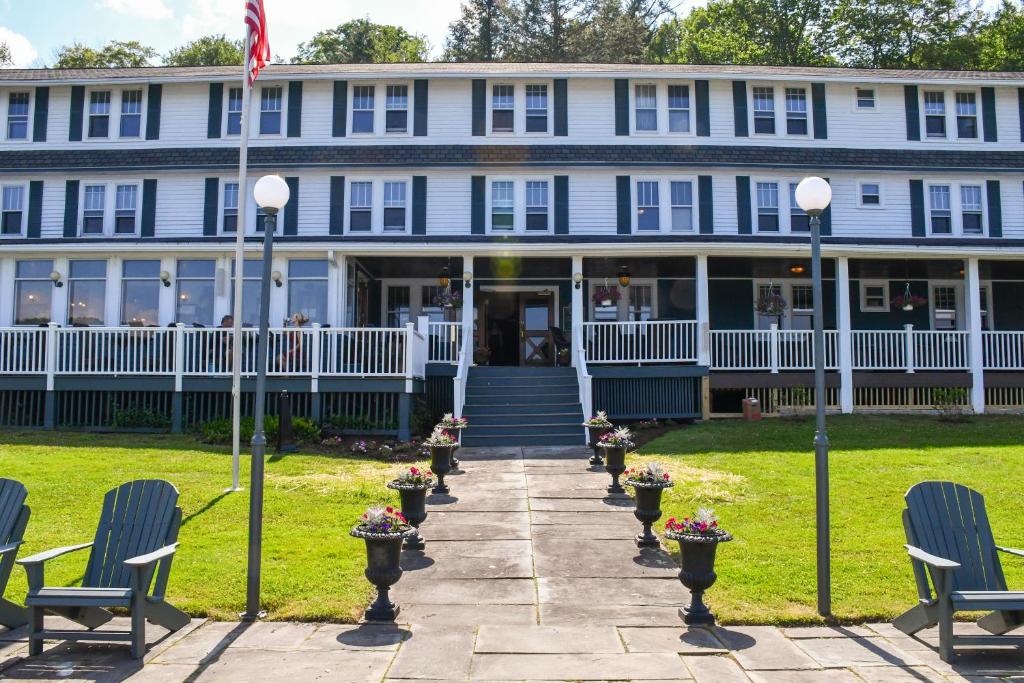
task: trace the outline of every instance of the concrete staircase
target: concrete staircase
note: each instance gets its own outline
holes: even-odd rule
[[[463,446],[524,446],[531,445],[548,446],[563,445],[576,446],[584,444],[583,416],[575,370],[570,367],[489,367],[480,366],[470,368],[466,389],[464,413],[471,426],[462,433]]]

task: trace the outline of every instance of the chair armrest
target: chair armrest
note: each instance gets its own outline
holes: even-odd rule
[[[59,547],[38,553],[29,557],[17,560],[17,563],[21,565],[33,565],[40,564],[65,554],[91,547],[93,543],[90,542],[71,546]]]
[[[999,546],[994,546],[998,551],[1012,555],[1020,557],[1024,557],[1024,550],[1017,549]]]
[[[906,544],[905,546],[911,558],[919,561],[936,569],[945,570],[950,570],[960,568],[960,564],[956,562],[930,554],[912,545]]]
[[[151,552],[147,554],[131,558],[124,560],[124,564],[134,568],[142,568],[152,564],[159,560],[174,554],[179,543],[173,543]]]
[[[0,557],[8,553],[16,551],[23,543],[19,541],[1,546],[0,547]]]

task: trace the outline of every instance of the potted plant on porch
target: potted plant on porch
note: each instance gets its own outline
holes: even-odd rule
[[[351,536],[365,540],[367,554],[366,579],[377,588],[377,597],[363,615],[367,621],[394,621],[400,610],[389,598],[389,590],[400,578],[403,572],[400,566],[400,558],[403,539],[414,531],[400,512],[391,507],[374,507],[367,510],[358,523],[350,532]]]
[[[458,442],[451,433],[447,432],[444,428],[437,426],[432,433],[423,443],[430,449],[431,459],[431,469],[437,477],[437,484],[430,490],[436,494],[447,494],[451,491],[444,482],[444,478],[452,469],[452,454]]]
[[[427,490],[433,486],[432,471],[428,470],[424,471],[416,467],[411,467],[387,484],[387,488],[398,491],[401,502],[401,514],[409,524],[413,527],[413,531],[405,537],[404,547],[409,550],[424,550],[425,542],[417,529],[427,516],[425,501]]]
[[[659,463],[648,463],[645,467],[626,470],[626,486],[634,488],[636,501],[634,515],[643,525],[643,530],[635,539],[636,545],[641,548],[646,547],[660,547],[659,538],[652,532],[652,526],[661,516],[660,504],[663,491],[675,485],[670,476]]]
[[[469,426],[468,419],[464,417],[455,418],[453,413],[445,413],[442,417],[441,421],[436,425],[447,431],[452,431],[459,432]],[[454,456],[454,451],[461,447],[461,439],[457,437],[457,441],[452,453],[451,465],[453,469],[457,468],[461,462]]]
[[[600,439],[598,447],[604,449],[605,459],[605,469],[612,477],[612,483],[606,491],[613,494],[622,494],[626,492],[619,482],[619,477],[626,471],[625,458],[627,450],[634,446],[632,434],[628,428],[623,427],[604,434]]]
[[[604,410],[598,412],[583,423],[588,433],[588,444],[594,453],[589,460],[590,464],[603,467],[604,463],[598,445],[601,439],[604,435],[612,430],[613,426]]]
[[[665,537],[679,542],[681,558],[681,570],[678,576],[681,582],[691,592],[691,604],[687,607],[681,608],[679,613],[686,625],[710,625],[715,623],[715,617],[703,601],[704,592],[714,584],[717,578],[714,568],[717,544],[733,540],[731,534],[719,528],[718,521],[712,510],[701,508],[692,518],[688,517],[680,521],[675,518],[669,519],[665,526]]]

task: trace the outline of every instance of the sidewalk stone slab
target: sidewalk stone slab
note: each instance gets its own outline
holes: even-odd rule
[[[765,671],[750,671],[746,673],[754,683],[820,683],[824,681],[831,683],[860,683],[858,677],[851,672],[841,669],[832,669],[830,670],[787,670]]]
[[[668,553],[655,549],[639,549],[630,541],[596,541],[573,538],[544,538],[534,538],[533,544],[537,575],[543,577],[615,578],[620,577],[672,577],[678,574],[678,566]]]
[[[728,656],[683,656],[682,660],[696,683],[749,683],[750,680],[737,663]]]
[[[533,625],[537,624],[537,608],[533,605],[439,605],[401,603],[402,609],[399,619],[404,622],[437,625],[446,625],[463,626],[467,624],[485,624],[514,626]]]
[[[592,655],[570,654],[483,654],[473,658],[472,680],[568,680],[573,681],[596,680],[629,680],[639,674],[649,679],[688,679],[687,671],[676,654],[598,654]]]
[[[620,524],[586,525],[574,524],[572,528],[572,537],[588,540],[633,540],[638,532],[636,523],[628,525]],[[564,527],[552,525],[532,525],[531,530],[532,538],[546,538],[551,537],[564,538],[566,531]]]
[[[611,609],[602,605],[595,599],[595,604],[561,603],[540,603],[540,625],[576,625],[580,624],[648,627],[684,627],[678,613],[678,607],[630,606],[615,606]]]
[[[427,495],[428,515],[441,512],[528,512],[528,502],[525,496],[521,497],[497,496],[489,494],[469,494],[457,491],[452,484],[452,493],[448,496]]]
[[[244,632],[252,624],[243,624],[235,622],[207,622],[186,637],[155,656],[154,661],[167,664],[200,664],[205,663],[215,658],[232,642]]]
[[[197,666],[186,664],[171,664],[147,663],[144,668],[125,680],[135,683],[180,683],[192,680],[192,676],[197,673]]]
[[[369,624],[351,625],[323,624],[318,626],[315,632],[299,646],[303,650],[331,650],[338,649],[361,650],[397,651],[401,643],[411,637],[410,630],[394,624]]]
[[[584,597],[593,597],[595,602],[606,609],[612,611],[624,605],[680,606],[689,602],[688,596],[677,579],[673,578],[537,578],[539,600],[543,603],[571,603]]]
[[[252,624],[233,641],[232,648],[250,648],[288,650],[298,649],[316,630],[316,624],[308,623],[276,622],[257,622]]]
[[[441,541],[428,544],[423,556],[417,557],[409,553],[403,553],[402,566],[406,571],[419,574],[418,578],[471,578],[475,579],[490,578],[529,578],[533,576],[533,568],[530,556],[530,540],[489,541]]]
[[[462,680],[468,677],[477,627],[469,627],[413,625],[411,629],[413,636],[403,644],[388,671],[388,676],[396,678]]]
[[[551,627],[541,626],[519,629],[511,629],[495,626],[480,626],[475,649],[476,654],[620,654],[625,652],[615,627]]]
[[[429,547],[431,541],[474,541],[497,540],[527,540],[531,538],[530,525],[526,523],[517,524],[487,523],[459,523],[437,522],[421,525],[420,530]]]
[[[536,597],[534,580],[526,578],[520,578],[496,580],[472,579],[440,579],[418,580],[414,578],[414,573],[407,573],[393,589],[392,594],[395,600],[404,607],[405,601],[423,605],[534,605]]]
[[[706,655],[725,654],[729,653],[708,629],[690,628],[681,625],[677,628],[620,628],[619,632],[629,652],[673,652],[690,655],[708,654]]]
[[[950,680],[931,669],[926,667],[912,667],[906,668],[886,666],[872,666],[870,667],[853,667],[852,671],[867,683],[920,683],[924,681],[945,683]]]
[[[573,512],[615,512],[632,516],[634,504],[631,498],[618,497],[601,499],[541,498],[530,500],[530,511]]]
[[[909,666],[921,664],[921,660],[912,654],[903,652],[883,639],[877,638],[842,638],[804,639],[797,641],[798,647],[806,652],[823,667],[882,666]]]
[[[215,681],[259,681],[284,680],[294,683],[309,681],[369,681],[382,679],[394,655],[390,652],[339,650],[317,652],[313,657],[310,652],[229,648],[214,662],[193,679],[198,682]]]
[[[779,630],[773,627],[737,627],[719,628],[712,629],[715,635],[732,653],[745,670],[796,670],[821,668],[812,659],[783,636]]]
[[[613,526],[632,529],[635,535],[639,524],[632,513],[632,507],[625,510],[631,514],[609,514],[606,510],[583,512],[558,511],[538,510],[535,505],[530,513],[531,522],[535,532],[539,526],[557,525],[562,528],[562,535],[565,536],[565,526],[588,525]],[[617,509],[612,512],[620,511]],[[543,501],[534,501],[538,503]]]
[[[879,635],[866,626],[850,625],[852,626],[818,626],[786,628],[781,629],[784,636],[791,639],[828,638],[871,637]]]
[[[423,524],[421,528],[426,528],[430,526],[443,526],[451,524],[497,524],[520,525],[531,525],[531,515],[528,511],[516,512],[482,512],[478,511],[448,512],[436,509],[430,509],[428,518]]]

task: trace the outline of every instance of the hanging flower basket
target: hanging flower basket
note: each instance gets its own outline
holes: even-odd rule
[[[617,287],[611,286],[603,286],[595,289],[592,295],[592,300],[594,304],[601,306],[611,306],[618,302],[621,298],[621,293]]]
[[[787,301],[779,294],[772,293],[759,297],[755,305],[755,311],[760,314],[765,316],[780,317],[784,315],[789,306]]]
[[[447,288],[432,298],[432,305],[444,308],[462,308],[463,304],[463,300],[461,292],[457,291],[453,291]]]
[[[904,294],[894,297],[890,302],[892,307],[908,312],[912,311],[916,308],[923,306],[927,304],[927,298],[912,294],[908,296]]]

